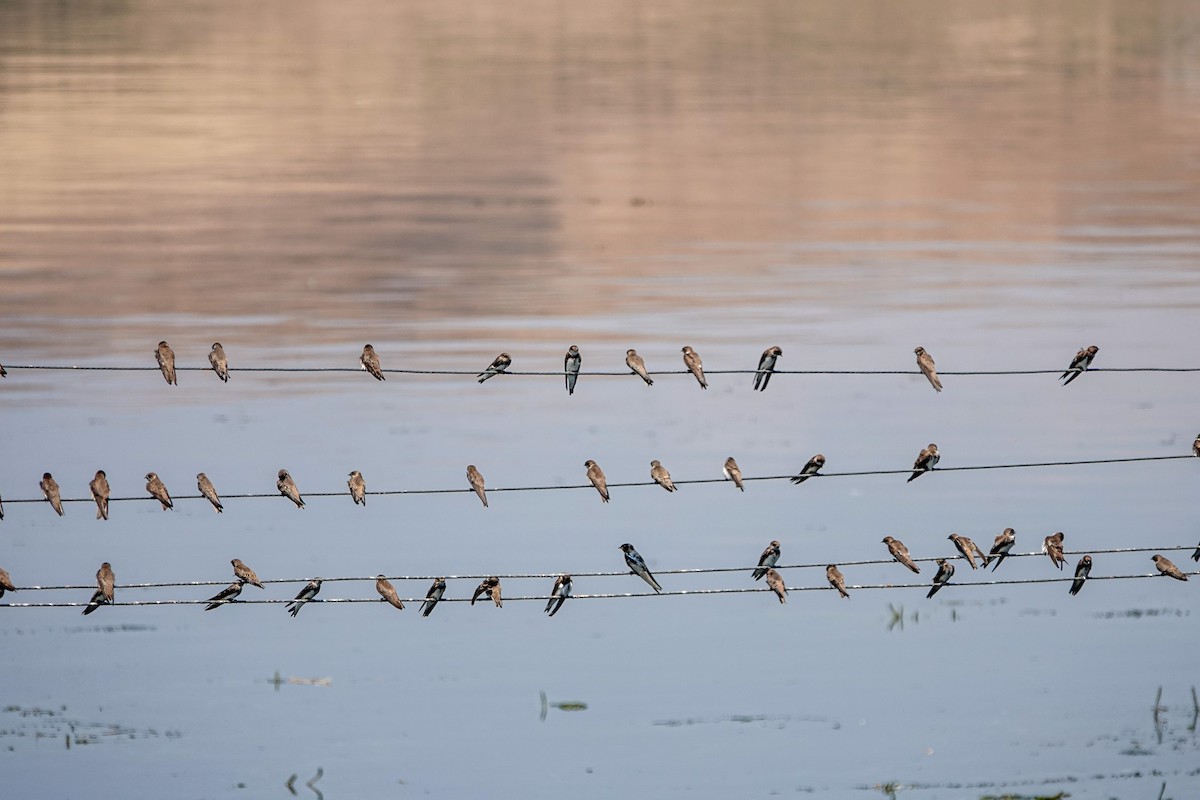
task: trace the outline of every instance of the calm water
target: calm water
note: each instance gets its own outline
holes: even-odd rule
[[[781,344],[787,369],[909,369],[919,343],[947,370],[1063,367],[1080,345],[1099,344],[1098,366],[1194,366],[1200,289],[1200,8],[1190,3],[384,3],[7,3],[0,6],[0,363],[151,366],[154,343],[165,337],[191,367],[220,339],[235,370],[230,384],[190,371],[169,389],[155,372],[11,372],[0,387],[0,562],[18,584],[88,584],[101,560],[112,561],[120,583],[226,579],[235,555],[266,577],[590,571],[621,568],[619,543],[632,541],[655,569],[749,564],[776,537],[789,564],[881,558],[883,534],[901,537],[917,557],[951,555],[950,531],[985,542],[1010,525],[1023,552],[1063,529],[1069,550],[1195,544],[1196,462],[1081,467],[781,483],[616,489],[608,506],[591,491],[494,494],[486,512],[469,494],[313,499],[302,513],[277,500],[230,500],[223,516],[192,500],[166,515],[147,503],[115,503],[107,524],[78,502],[61,519],[29,499],[46,469],[76,498],[99,467],[120,496],[139,495],[151,469],[179,496],[203,469],[224,493],[272,491],[275,471],[286,466],[305,492],[338,491],[358,468],[372,489],[465,487],[464,465],[477,464],[492,486],[577,484],[590,457],[616,482],[644,480],[658,458],[679,478],[714,478],[730,454],[749,476],[792,473],[819,450],[834,471],[906,467],[929,440],[941,445],[944,466],[1183,453],[1197,433],[1196,374],[1093,374],[1062,390],[1051,377],[953,377],[939,396],[918,376],[779,376],[759,395],[746,375],[714,375],[705,393],[688,376],[584,378],[571,398],[556,377],[493,380],[235,372],[249,366],[355,367],[362,343],[372,341],[389,367],[480,369],[504,349],[522,370],[556,370],[569,343],[582,347],[585,370],[622,370],[624,349],[636,346],[652,370],[679,369],[681,345],[695,345],[711,370],[753,368],[763,347]],[[1097,581],[1071,599],[1063,584],[949,588],[928,602],[923,591],[794,592],[786,608],[761,594],[573,601],[549,621],[534,602],[440,607],[430,619],[373,605],[311,605],[292,621],[278,605],[145,607],[0,612],[6,664],[0,711],[0,771],[9,790],[27,796],[281,796],[322,768],[324,797],[500,796],[882,796],[870,786],[897,781],[921,799],[1065,791],[1080,798],[1192,796],[1200,792],[1190,687],[1196,685],[1195,582]],[[746,586],[745,574],[661,576],[666,589]],[[1150,572],[1149,554],[1096,556],[1095,575]],[[845,567],[853,584],[908,581],[900,566]],[[1007,561],[997,577],[1052,577],[1045,558]],[[576,593],[638,590],[632,579],[577,579]],[[207,597],[215,587],[120,593],[124,599]],[[326,583],[322,597],[371,597],[371,584]],[[548,592],[545,580],[504,582],[506,597]],[[77,591],[17,593],[13,601],[87,599]],[[539,712],[539,691],[588,710]],[[790,586],[823,585],[819,570],[789,570]],[[272,686],[275,673],[332,684]],[[423,596],[427,581],[396,582],[403,597]],[[300,586],[274,584],[253,597],[288,597]],[[449,594],[464,597],[478,581],[457,580]],[[92,743],[63,747],[70,726]],[[1162,686],[1162,738],[1151,714]]]

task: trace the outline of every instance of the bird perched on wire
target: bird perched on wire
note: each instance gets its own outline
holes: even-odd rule
[[[758,367],[755,373],[753,388],[754,390],[765,391],[774,372],[777,359],[782,356],[783,352],[781,348],[777,346],[773,346],[768,348],[762,353]]]
[[[920,569],[911,558],[907,547],[900,541],[890,536],[885,536],[882,541],[887,546],[889,551],[895,560],[914,572],[919,574]]]
[[[632,572],[642,578],[657,593],[661,593],[661,587],[649,570],[644,560],[631,544],[625,543],[619,547],[624,553],[625,562]]]
[[[702,362],[700,357],[692,347],[685,345],[682,349],[684,363],[686,367],[694,376],[702,389],[707,389],[707,383],[704,375]]]
[[[477,468],[473,465],[468,465],[466,472],[469,483],[472,489],[478,496],[485,508],[489,507],[486,495],[485,482],[484,478]]]
[[[1094,345],[1080,349],[1065,372],[1060,376],[1060,380],[1066,379],[1063,385],[1067,385],[1089,368],[1097,353],[1099,348]]]
[[[241,561],[240,559],[234,558],[231,562],[234,574],[238,581],[244,583],[248,583],[261,589],[265,588],[256,575],[255,571]]]
[[[744,485],[741,471],[733,457],[729,457],[725,462],[723,468],[723,475],[728,480],[732,480],[739,490],[744,492]]]
[[[1180,570],[1167,558],[1156,553],[1152,558],[1155,564],[1157,569],[1162,575],[1170,577],[1180,581],[1187,581],[1189,577]]]
[[[92,614],[101,604],[114,604],[115,575],[109,562],[103,562],[96,575],[98,587],[83,611],[83,615]]]
[[[297,486],[290,474],[286,469],[280,469],[277,475],[276,487],[280,494],[288,498],[295,504],[298,509],[303,509],[305,505]]]
[[[422,617],[426,617],[430,615],[435,607],[442,598],[446,589],[446,582],[444,577],[437,577],[433,582],[422,604],[420,611]]]
[[[950,534],[947,538],[951,540],[967,562],[972,570],[976,570],[976,564],[973,556],[978,555],[980,561],[986,565],[987,557],[977,545],[969,538],[965,536],[956,534]]]
[[[917,357],[917,365],[935,390],[940,393],[942,390],[942,384],[936,372],[935,365],[933,358],[927,353],[923,347],[918,346],[914,351]]]
[[[589,459],[583,463],[586,468],[586,474],[591,484],[596,488],[604,503],[608,503],[610,498],[605,475],[597,463],[593,460]]]
[[[175,366],[175,354],[166,341],[159,341],[155,354],[156,360],[162,373],[164,378],[169,385],[177,385],[176,371]]]
[[[954,565],[945,559],[937,560],[938,570],[934,578],[932,587],[927,595],[927,599],[932,597],[935,594],[950,580],[953,575],[955,570]]]
[[[234,602],[241,592],[245,583],[239,580],[234,582],[209,599],[209,603],[204,610],[213,610],[226,603]]]
[[[547,604],[543,613],[548,613],[550,617],[554,616],[570,596],[572,584],[572,577],[568,574],[562,574],[556,578]]]
[[[204,472],[197,473],[197,487],[202,496],[212,504],[216,513],[223,513],[223,505],[211,481]]]
[[[799,474],[790,479],[791,483],[799,485],[814,476],[819,476],[819,470],[826,464],[826,459],[822,454],[818,453],[809,459]]]
[[[652,460],[650,473],[652,480],[670,492],[677,491],[669,473],[661,464],[658,460]]]
[[[504,374],[506,370],[512,363],[512,359],[510,354],[501,352],[491,363],[484,372],[477,375],[478,381],[481,384],[493,377],[500,374]]]
[[[927,448],[922,449],[914,463],[912,474],[906,482],[911,482],[933,468],[940,460],[940,456],[936,443],[930,443]]]
[[[1092,560],[1090,555],[1084,555],[1078,563],[1075,572],[1075,577],[1069,590],[1070,595],[1077,595],[1088,578],[1092,565]]]
[[[318,577],[311,580],[305,585],[297,595],[294,600],[287,604],[286,609],[292,617],[296,617],[302,607],[314,598],[319,593],[322,583],[322,579]]]
[[[0,567],[0,599],[4,596],[5,591],[12,592],[16,592],[17,590],[11,579],[10,573]]]
[[[97,506],[97,510],[96,519],[108,520],[109,505],[109,501],[111,493],[109,484],[104,470],[98,470],[89,485],[92,496]]]
[[[496,607],[502,607],[500,578],[492,576],[484,579],[474,592],[471,599],[470,604],[474,605],[476,600],[483,594],[493,600]]]
[[[845,587],[845,578],[836,565],[827,565],[826,572],[827,580],[832,587],[838,591],[842,598],[849,598],[849,594]]]
[[[39,487],[42,491],[46,499],[51,505],[57,515],[63,516],[64,512],[61,501],[60,488],[56,481],[49,472],[45,472],[42,477],[39,483]]]
[[[221,381],[227,383],[229,378],[227,357],[220,342],[215,342],[212,346],[208,355],[208,359],[213,370]]]
[[[349,473],[348,487],[354,503],[365,507],[366,503],[366,488],[365,481],[360,471],[354,470]]]
[[[368,371],[374,377],[380,381],[386,380],[381,368],[381,363],[380,358],[371,344],[364,345],[360,358],[361,369]]]
[[[1012,549],[1015,544],[1015,530],[1011,528],[1006,528],[1000,534],[996,536],[988,557],[984,561],[982,566],[986,568],[994,557],[996,561],[991,570],[995,571]]]
[[[786,600],[787,590],[785,582],[780,573],[773,569],[768,569],[765,574],[768,588],[775,593],[781,604],[786,604]]]
[[[652,386],[654,382],[648,375],[643,358],[632,348],[627,350],[627,354],[625,362],[628,367],[636,374],[641,377],[647,386]]]
[[[564,361],[565,385],[569,395],[573,395],[581,365],[581,355],[578,346],[571,345],[565,356]]]
[[[1042,553],[1046,554],[1058,569],[1062,570],[1065,563],[1065,558],[1063,554],[1063,542],[1065,538],[1065,534],[1060,531],[1055,534],[1045,537],[1042,548]]]
[[[781,546],[779,540],[772,540],[764,550],[761,555],[756,568],[752,573],[752,578],[757,581],[761,579],[765,575],[767,570],[774,567],[781,555]]]
[[[403,610],[404,606],[393,585],[382,574],[377,576],[376,585],[376,591],[381,595],[381,600],[388,603],[399,610]]]
[[[173,509],[173,502],[166,487],[159,477],[153,471],[145,475],[147,481],[146,488],[147,492],[155,499],[159,501],[163,511]]]

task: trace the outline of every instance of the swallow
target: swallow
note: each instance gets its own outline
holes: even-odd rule
[[[1063,542],[1065,538],[1065,533],[1059,532],[1053,535],[1045,537],[1042,548],[1042,553],[1047,554],[1052,562],[1058,569],[1062,570],[1065,563],[1065,558],[1063,554]]]
[[[956,534],[950,534],[947,538],[953,542],[956,548],[963,556],[973,570],[977,569],[974,557],[976,554],[985,566],[988,558],[975,543],[968,537]]]
[[[159,341],[155,354],[156,360],[163,375],[167,383],[171,385],[177,385],[175,365],[175,354],[166,341]]]
[[[4,596],[5,591],[16,592],[17,590],[15,586],[12,582],[10,574],[0,567],[0,598]]]
[[[938,570],[933,580],[933,584],[931,589],[927,595],[927,599],[932,597],[935,594],[950,580],[954,573],[955,569],[953,564],[944,558],[937,561],[938,566]]]
[[[234,574],[238,581],[250,584],[261,589],[265,588],[258,578],[255,572],[249,567],[243,563],[240,559],[234,558],[231,562]]]
[[[502,607],[500,581],[498,577],[493,576],[484,579],[474,592],[471,599],[470,604],[474,605],[476,600],[482,595],[485,595],[494,601],[496,607]]]
[[[1063,385],[1067,385],[1089,368],[1098,351],[1098,347],[1093,345],[1083,349],[1080,349],[1065,372],[1060,376],[1060,380],[1067,378]]]
[[[942,384],[936,372],[935,365],[933,358],[927,353],[923,347],[918,347],[913,351],[917,357],[917,365],[935,390],[940,393],[942,390]]]
[[[1078,563],[1075,572],[1075,578],[1069,590],[1069,595],[1077,595],[1088,578],[1092,565],[1092,560],[1090,555],[1084,555]]]
[[[216,513],[223,513],[223,506],[219,497],[211,481],[204,472],[197,473],[197,487],[202,496],[208,500],[213,506]]]
[[[823,455],[818,453],[811,458],[802,469],[800,473],[789,480],[794,484],[800,484],[814,476],[819,476],[819,470],[825,465],[826,460]]]
[[[57,515],[62,516],[65,514],[61,503],[60,489],[50,472],[45,472],[39,484],[39,485],[46,499],[52,506]]]
[[[96,575],[98,588],[83,611],[83,615],[87,615],[93,612],[102,604],[112,604],[114,600],[115,576],[109,562],[103,562]]]
[[[849,598],[849,594],[845,587],[845,582],[844,577],[836,565],[827,565],[826,572],[827,580],[832,587],[837,590],[843,598]]]
[[[627,353],[625,362],[632,372],[641,377],[647,386],[652,386],[654,382],[649,376],[643,358],[632,348],[627,350]]]
[[[2,498],[0,498],[0,520],[4,520],[4,514],[3,509]]]
[[[376,582],[376,590],[381,596],[381,600],[386,602],[399,610],[403,610],[404,606],[393,585],[386,579],[384,575],[378,575]]]
[[[940,459],[940,455],[936,444],[931,442],[927,448],[922,449],[913,466],[913,472],[906,482],[910,482],[921,476],[925,472],[933,469]]]
[[[1155,563],[1156,567],[1161,574],[1182,581],[1187,581],[1189,577],[1181,571],[1168,559],[1162,555],[1156,554],[1151,558]]]
[[[786,604],[787,587],[783,578],[775,569],[768,569],[765,574],[768,588],[775,593],[781,604]]]
[[[637,575],[653,588],[656,593],[661,592],[661,587],[649,570],[644,560],[631,544],[626,543],[621,545],[619,549],[623,551],[626,564],[630,567],[632,573]]]
[[[149,472],[145,477],[147,481],[146,489],[150,495],[161,503],[163,510],[173,509],[173,503],[167,489],[163,483],[154,472]]]
[[[702,362],[698,354],[689,346],[684,346],[682,349],[684,363],[687,368],[696,378],[701,388],[707,390],[707,385],[703,371]]]
[[[728,480],[732,480],[739,490],[744,492],[744,486],[741,471],[733,457],[728,457],[724,464],[723,471],[724,477]]]
[[[360,471],[355,470],[349,473],[348,487],[354,503],[365,506],[366,504],[366,487],[364,479]]]
[[[365,344],[360,359],[362,369],[367,371],[378,380],[383,381],[386,379],[381,369],[381,363],[379,357],[371,344]]]
[[[0,378],[8,376],[7,375],[7,373],[2,364],[0,364]]]
[[[1200,458],[1200,435],[1199,433],[1193,443],[1192,450],[1193,455]]]
[[[466,472],[470,486],[479,497],[484,507],[487,508],[488,504],[486,494],[484,477],[482,475],[474,465],[468,465]]]
[[[220,342],[213,344],[209,354],[208,359],[212,368],[220,380],[227,383],[229,379],[227,357]]]
[[[782,356],[783,352],[781,348],[777,346],[772,346],[764,351],[761,356],[759,364],[755,374],[753,390],[765,391],[772,375],[773,375],[777,359]]]
[[[97,510],[96,519],[108,520],[109,500],[111,494],[105,471],[98,470],[89,485],[92,496],[97,505]]]
[[[507,353],[500,353],[487,368],[484,372],[477,375],[478,381],[481,384],[490,378],[496,375],[505,373],[506,369],[511,365],[512,361],[511,356]]]
[[[910,557],[907,547],[901,542],[890,536],[885,536],[882,541],[887,546],[894,559],[914,572],[919,574],[920,570]]]
[[[438,576],[434,581],[431,587],[428,591],[420,610],[421,616],[426,617],[430,615],[436,605],[442,598],[446,589],[446,583],[444,578]]]
[[[232,583],[220,592],[209,599],[209,603],[204,610],[213,610],[228,602],[233,602],[239,596],[244,585],[242,581],[239,580]]]
[[[1193,561],[1200,562],[1200,546],[1199,544],[1191,557]],[[2,519],[2,511],[0,511],[0,519]]]
[[[606,478],[602,470],[594,460],[589,459],[583,463],[587,470],[586,474],[589,480],[599,493],[604,503],[609,503],[610,497],[606,482]]]
[[[1015,544],[1015,531],[1011,528],[1006,528],[1002,533],[996,536],[988,557],[983,561],[983,567],[986,567],[991,561],[993,557],[998,557],[995,564],[992,568],[993,573],[1012,549]]]
[[[293,502],[298,509],[303,509],[305,504],[294,481],[286,469],[280,469],[278,473],[276,486],[281,495],[285,496]]]
[[[551,617],[555,615],[564,603],[570,596],[572,585],[572,577],[568,574],[562,574],[556,578],[549,600],[544,610]]]
[[[779,540],[772,540],[762,553],[758,562],[757,568],[752,572],[752,578],[756,581],[761,579],[765,575],[767,570],[774,567],[781,555],[781,549]]]
[[[658,460],[652,460],[650,474],[653,480],[669,492],[675,492],[676,488],[672,481],[669,473],[661,464]]]
[[[572,344],[566,354],[564,361],[565,385],[569,395],[573,394],[578,377],[581,364],[581,357],[578,346]]]
[[[293,601],[287,604],[286,609],[294,618],[302,607],[302,606],[313,599],[318,593],[321,587],[322,579],[318,577],[311,580],[302,588]]]

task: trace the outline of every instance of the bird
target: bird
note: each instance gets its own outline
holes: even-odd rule
[[[149,472],[145,477],[147,481],[146,488],[149,494],[160,502],[163,510],[173,509],[173,504],[168,491],[164,484],[154,472]]]
[[[632,572],[640,577],[653,588],[656,593],[661,592],[661,587],[649,570],[644,560],[631,544],[625,543],[619,547],[624,553],[624,558],[626,563],[630,568]]]
[[[1156,553],[1152,558],[1159,572],[1163,575],[1171,577],[1177,580],[1184,581],[1188,581],[1188,576],[1180,570],[1167,558]]]
[[[927,353],[923,347],[918,346],[914,351],[917,358],[917,365],[935,390],[940,393],[942,390],[942,384],[936,372],[935,365],[933,358]]]
[[[652,460],[650,474],[653,480],[669,492],[673,492],[677,490],[671,479],[669,472],[661,464],[658,460]]]
[[[761,356],[757,370],[755,374],[753,386],[754,390],[765,391],[773,373],[777,359],[782,356],[783,352],[779,346],[772,346],[765,350]]]
[[[322,579],[318,577],[309,581],[301,590],[297,595],[294,600],[287,604],[286,609],[294,618],[302,607],[302,606],[314,598],[318,593],[321,587]]]
[[[768,569],[765,574],[768,588],[775,593],[781,604],[786,604],[787,589],[783,578],[775,569]]]
[[[3,509],[2,498],[0,498],[0,520],[4,520],[4,514]]]
[[[569,395],[573,394],[578,377],[581,364],[581,357],[579,349],[577,345],[571,345],[564,358],[565,385]]]
[[[849,594],[845,587],[844,577],[836,565],[831,564],[827,566],[826,571],[827,580],[832,587],[837,590],[843,598],[849,598]]]
[[[744,492],[744,488],[742,475],[737,463],[733,457],[728,457],[724,463],[723,472],[724,477],[728,480],[732,480],[739,490]]]
[[[155,354],[156,360],[163,375],[167,383],[171,385],[177,385],[177,381],[175,365],[175,354],[166,341],[159,341]]]
[[[7,375],[7,373],[2,364],[0,364],[0,378],[8,376]]]
[[[197,486],[202,496],[208,500],[213,506],[216,513],[223,513],[223,506],[219,497],[211,481],[204,472],[197,473]]]
[[[97,507],[96,519],[108,520],[109,516],[108,512],[109,510],[110,487],[104,470],[98,470],[89,485],[92,496],[96,503]]]
[[[476,600],[482,595],[485,595],[494,601],[496,607],[502,607],[501,596],[501,589],[499,577],[492,576],[484,579],[474,592],[471,599],[470,604],[474,605]]]
[[[976,564],[974,559],[974,555],[978,555],[981,561],[986,565],[987,557],[975,543],[969,538],[965,536],[956,534],[950,534],[947,538],[951,540],[967,562],[972,570],[977,569]]]
[[[765,575],[767,570],[774,567],[781,555],[781,549],[779,540],[772,540],[764,550],[761,555],[756,569],[752,572],[752,577],[755,581],[759,580]]]
[[[1196,549],[1193,553],[1191,557],[1193,561],[1200,562],[1200,545],[1198,545]],[[2,519],[2,510],[0,510],[0,519]]]
[[[280,469],[277,476],[278,477],[276,485],[278,491],[293,502],[299,510],[304,508],[305,504],[294,481],[286,469]]]
[[[484,507],[487,508],[488,504],[486,494],[484,477],[482,475],[474,465],[468,465],[466,472],[470,486],[479,497]]]
[[[1198,434],[1192,445],[1192,452],[1195,457],[1200,457],[1200,434]]]
[[[1082,588],[1088,577],[1092,566],[1092,560],[1090,555],[1084,555],[1078,563],[1075,572],[1075,578],[1069,590],[1069,595],[1076,595]]]
[[[696,378],[701,388],[706,390],[708,388],[703,371],[702,361],[697,353],[689,346],[684,346],[682,349],[684,363],[687,368]]]
[[[818,453],[811,458],[802,469],[800,473],[789,480],[794,484],[800,484],[814,476],[819,476],[819,470],[826,464],[826,459],[822,454]]]
[[[648,375],[643,358],[632,348],[627,350],[625,362],[632,372],[641,377],[647,386],[652,386],[654,382]]]
[[[442,577],[437,577],[434,581],[427,593],[426,598],[423,602],[420,610],[421,616],[426,617],[430,615],[437,604],[441,599],[446,589],[446,580]]]
[[[933,469],[940,459],[940,455],[936,443],[930,443],[927,448],[922,449],[913,466],[913,472],[906,482],[910,482],[921,476],[925,472]]]
[[[1065,558],[1063,554],[1063,542],[1065,538],[1065,534],[1060,531],[1050,536],[1045,537],[1042,548],[1042,552],[1048,555],[1053,564],[1059,569],[1062,570],[1065,563]]]
[[[228,602],[233,602],[239,596],[245,583],[239,580],[234,582],[209,599],[209,603],[204,610],[213,610]]]
[[[503,374],[512,362],[511,356],[507,353],[502,352],[494,359],[484,372],[477,375],[478,381],[481,384],[496,375]]]
[[[888,548],[894,559],[914,572],[919,574],[920,570],[910,557],[908,549],[901,541],[897,540],[890,536],[885,536],[882,541]]]
[[[945,559],[937,559],[938,570],[934,578],[932,587],[927,595],[927,599],[932,597],[935,594],[950,580],[954,573],[955,569],[954,565],[949,561]]]
[[[5,591],[16,592],[17,590],[15,586],[12,582],[10,574],[4,569],[0,568],[0,598],[4,596]]]
[[[248,583],[261,589],[265,588],[256,575],[255,571],[242,562],[240,559],[234,558],[231,563],[235,577],[241,582]]]
[[[399,610],[403,610],[404,606],[393,585],[382,574],[377,576],[375,587],[377,592],[381,595],[381,599]]]
[[[98,588],[83,611],[83,615],[87,615],[93,612],[103,604],[112,604],[114,600],[115,576],[110,564],[106,560],[96,574]]]
[[[1002,533],[996,536],[988,557],[983,561],[983,567],[986,567],[995,556],[996,562],[992,569],[993,573],[1012,549],[1015,544],[1015,530],[1011,528],[1006,528]]]
[[[63,516],[64,512],[61,501],[60,493],[60,489],[50,472],[45,472],[39,484],[39,485],[46,499],[52,506],[57,515]]]
[[[354,470],[349,473],[348,487],[354,503],[365,506],[366,504],[366,487],[364,479],[360,471]]]
[[[589,459],[583,463],[587,470],[586,474],[589,480],[599,493],[604,503],[608,503],[610,499],[605,476],[598,464],[593,460]]]
[[[229,380],[227,358],[221,343],[215,341],[208,355],[208,359],[212,368],[221,381],[227,383]]]
[[[378,355],[371,344],[365,344],[360,359],[362,369],[367,371],[378,380],[383,381],[386,379],[381,369],[381,363]]]
[[[1067,369],[1060,377],[1060,380],[1066,379],[1063,385],[1067,385],[1089,368],[1099,349],[1097,346],[1093,345],[1079,350]]]
[[[572,584],[572,577],[568,574],[562,574],[556,578],[547,604],[544,610],[551,617],[555,615],[564,603],[570,596]]]

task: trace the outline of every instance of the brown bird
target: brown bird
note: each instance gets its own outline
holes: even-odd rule
[[[669,492],[677,491],[669,473],[661,464],[658,460],[652,460],[650,474],[653,480]]]
[[[208,357],[213,370],[222,381],[227,383],[229,379],[227,360],[226,355],[221,344],[218,342],[213,344]]]
[[[47,501],[51,504],[54,510],[59,516],[63,516],[64,512],[61,501],[60,490],[58,485],[50,473],[46,472],[39,483],[39,486],[43,492]]]
[[[958,550],[963,556],[973,570],[977,568],[973,555],[978,555],[982,563],[986,564],[987,557],[977,545],[968,537],[956,534],[950,534],[948,537],[955,545]]]
[[[917,347],[914,351],[917,357],[917,363],[921,371],[925,376],[936,391],[940,393],[943,387],[936,372],[934,361],[931,356],[927,353],[923,347]]]
[[[606,478],[602,470],[594,460],[589,459],[583,464],[587,469],[586,473],[589,480],[599,493],[604,503],[609,503],[610,497],[606,482]]]
[[[177,385],[176,371],[175,366],[175,354],[166,341],[160,341],[157,347],[155,354],[156,360],[167,383],[171,385]]]
[[[930,598],[940,590],[952,577],[955,570],[954,565],[945,559],[937,559],[938,570],[934,578],[932,587],[927,595],[927,599]]]
[[[207,499],[213,506],[216,513],[223,513],[223,506],[219,497],[211,480],[202,472],[197,474],[197,487],[203,497]]]
[[[1060,380],[1067,379],[1063,384],[1064,386],[1069,384],[1090,367],[1090,365],[1098,352],[1098,347],[1094,345],[1080,349],[1065,372],[1060,376]]]
[[[404,606],[398,595],[396,590],[392,584],[382,575],[377,575],[376,590],[381,596],[382,600],[390,604],[399,610],[403,610]]]
[[[926,472],[933,469],[940,459],[940,455],[936,443],[930,443],[927,448],[922,449],[913,466],[913,472],[907,482],[911,482]]]
[[[486,495],[485,482],[484,478],[477,468],[473,465],[468,465],[466,472],[470,486],[478,496],[485,508],[489,507]]]
[[[349,473],[348,487],[354,503],[366,506],[366,490],[365,481],[360,471],[355,470]]]
[[[826,576],[829,583],[834,589],[836,589],[843,598],[849,598],[849,594],[845,587],[845,582],[844,577],[836,565],[827,565],[826,572]]]
[[[96,575],[98,587],[82,613],[87,615],[93,612],[102,604],[112,604],[114,600],[115,576],[109,562],[103,562]]]
[[[1199,433],[1193,443],[1192,450],[1194,456],[1200,457],[1200,435]]]
[[[89,485],[92,496],[97,505],[97,519],[108,520],[109,501],[110,495],[110,487],[106,477],[106,473],[102,470],[98,470]]]
[[[741,471],[733,457],[728,457],[724,464],[723,471],[724,477],[728,480],[732,480],[737,488],[744,492],[743,480]]]
[[[146,489],[150,495],[161,503],[163,510],[173,509],[173,503],[167,489],[163,483],[154,472],[150,472],[145,476],[147,481]]]
[[[1189,577],[1176,567],[1170,560],[1163,556],[1156,554],[1151,558],[1155,563],[1156,567],[1161,574],[1182,581],[1187,581]]]
[[[469,604],[474,605],[475,601],[482,595],[485,595],[494,601],[496,607],[502,607],[500,581],[498,577],[493,576],[484,579],[476,589]]]
[[[1062,570],[1065,563],[1065,558],[1063,554],[1063,542],[1065,538],[1065,533],[1060,532],[1044,538],[1042,552],[1048,555],[1053,564],[1059,569]]]
[[[285,496],[293,502],[298,509],[303,509],[305,505],[297,486],[287,470],[282,468],[278,473],[276,486],[281,495]]]
[[[240,581],[244,583],[248,583],[261,589],[265,588],[258,578],[255,572],[249,567],[243,563],[240,559],[235,558],[231,560],[235,577]]]
[[[704,376],[702,362],[698,354],[689,346],[684,346],[682,349],[684,363],[688,370],[694,375],[702,389],[707,389],[707,383]]]
[[[775,569],[768,569],[766,572],[766,581],[768,586],[777,596],[781,604],[786,604],[786,598],[787,590],[784,579]]]
[[[818,453],[811,458],[802,469],[800,473],[790,479],[791,483],[796,484],[800,484],[814,476],[818,476],[820,469],[826,464],[826,459],[822,454]]]
[[[385,377],[381,369],[381,363],[379,357],[371,344],[366,344],[363,349],[360,359],[362,365],[362,369],[366,370],[378,380],[383,381]]]
[[[16,592],[17,590],[11,579],[10,574],[0,567],[0,598],[4,596],[5,591]]]
[[[626,364],[633,372],[641,377],[647,386],[653,386],[653,381],[648,375],[643,358],[633,349],[627,349]]]
[[[887,545],[889,551],[895,559],[915,573],[919,574],[920,570],[910,557],[908,549],[901,541],[897,540],[890,536],[887,536],[881,541]]]

